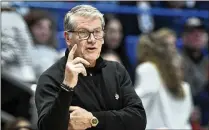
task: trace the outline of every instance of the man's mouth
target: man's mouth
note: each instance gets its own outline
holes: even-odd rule
[[[88,51],[92,51],[96,50],[96,47],[88,47],[87,49]]]

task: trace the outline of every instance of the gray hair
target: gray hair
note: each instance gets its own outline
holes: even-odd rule
[[[90,5],[79,5],[74,7],[65,15],[64,22],[64,29],[65,31],[72,30],[74,29],[76,25],[74,24],[76,24],[73,20],[73,16],[77,16],[90,17],[94,18],[96,17],[100,18],[100,19],[102,23],[102,27],[104,30],[105,23],[103,15],[99,10],[94,7]]]

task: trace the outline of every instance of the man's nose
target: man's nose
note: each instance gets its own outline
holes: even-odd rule
[[[95,37],[94,37],[93,33],[91,33],[87,41],[89,42],[87,43],[93,43],[93,45],[96,41]]]

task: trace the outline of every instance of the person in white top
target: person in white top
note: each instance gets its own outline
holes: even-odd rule
[[[35,73],[33,70],[32,60],[32,56],[30,54],[31,49],[32,51],[32,46],[33,42],[30,35],[29,30],[22,16],[16,12],[16,9],[12,7],[12,3],[10,2],[2,2],[1,5],[2,5],[1,12],[1,44],[0,42],[1,48],[1,67],[2,73],[8,74],[10,76],[25,83],[32,83],[36,82]]]
[[[140,62],[136,69],[136,73],[135,90],[138,95],[142,100],[146,112],[147,118],[147,124],[146,129],[192,129],[189,121],[193,106],[191,96],[189,83],[183,82],[183,75],[181,69],[181,58],[175,51],[171,51],[169,45],[165,40],[159,39],[153,34],[147,35],[141,36],[141,37],[138,49]]]
[[[33,47],[31,51],[31,54],[33,58],[32,60],[33,66],[33,68],[36,73],[36,78],[38,79],[40,75],[58,60],[59,54],[57,50],[56,49],[57,45],[56,32],[56,26],[54,22],[54,19],[51,14],[47,11],[36,9],[31,9],[29,13],[25,16],[25,19],[27,23],[33,37]]]

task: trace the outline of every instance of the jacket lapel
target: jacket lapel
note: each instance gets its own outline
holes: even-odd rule
[[[116,72],[116,68],[115,64],[108,64],[107,66],[102,69],[102,73],[104,84],[103,90],[101,90],[106,92],[106,95],[104,97],[105,102],[107,107],[107,109],[112,110],[110,109],[114,110],[113,109],[115,110],[120,109],[121,105],[121,99],[123,98],[120,98],[121,94],[119,84],[118,77]]]

